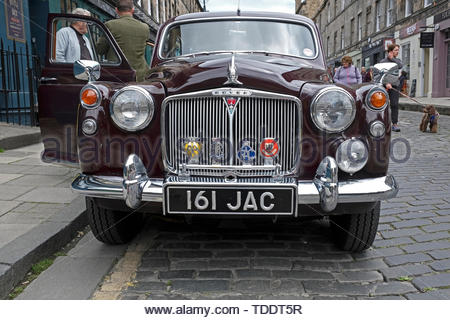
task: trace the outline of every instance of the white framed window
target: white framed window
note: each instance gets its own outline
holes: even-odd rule
[[[328,35],[327,40],[327,56],[330,56],[330,49],[331,45],[330,42],[330,38]]]
[[[327,5],[327,15],[328,13],[327,18],[327,22],[330,22],[331,20],[331,13],[330,6],[330,2],[328,2]]]
[[[344,49],[345,45],[345,39],[344,26],[341,26],[341,49]]]
[[[357,17],[357,29],[358,37],[358,41],[361,41],[362,39],[362,28],[361,13],[359,13]]]
[[[392,25],[394,17],[394,0],[388,0],[387,2],[386,19],[386,26],[388,26]]]
[[[155,0],[155,6],[154,17],[157,23],[158,21],[158,24],[160,20],[159,13],[159,0]]]
[[[380,31],[381,25],[381,2],[379,1],[376,2],[375,13],[375,32],[376,32]]]
[[[433,0],[424,0],[424,7],[431,6],[429,5],[433,4]]]
[[[342,12],[345,8],[345,0],[341,0],[341,6],[340,11]]]
[[[406,17],[412,14],[413,12],[413,1],[411,0],[406,0],[405,3],[405,17]]]

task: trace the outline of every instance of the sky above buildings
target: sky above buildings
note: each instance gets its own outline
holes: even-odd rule
[[[265,11],[276,12],[295,13],[295,0],[240,0],[240,9],[243,11]],[[237,9],[239,0],[205,0],[206,6],[207,11],[234,11]],[[203,6],[203,0],[199,1]]]

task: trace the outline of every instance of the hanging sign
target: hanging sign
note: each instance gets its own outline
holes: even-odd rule
[[[14,40],[22,42],[25,42],[25,31],[24,18],[23,5],[22,0],[4,0],[5,12],[6,27],[7,35],[8,39]]]
[[[420,37],[420,48],[433,48],[434,46],[434,32],[421,32]]]

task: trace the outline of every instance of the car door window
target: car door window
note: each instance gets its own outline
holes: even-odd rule
[[[84,59],[97,61],[102,65],[118,65],[122,62],[111,41],[111,40],[105,32],[97,23],[90,21],[86,21],[81,18],[77,19],[58,18],[53,21],[51,63],[69,63],[71,64],[77,60]]]

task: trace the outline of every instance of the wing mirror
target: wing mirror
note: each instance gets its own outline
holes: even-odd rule
[[[83,80],[87,80],[89,82],[95,81],[99,79],[101,74],[100,70],[101,70],[100,64],[96,61],[88,60],[79,60],[74,63],[73,70],[75,79]]]
[[[383,62],[385,63],[380,63],[376,64],[372,67],[373,75],[373,80],[378,83],[381,84],[389,83],[394,84],[396,84],[400,81],[398,80],[399,74],[399,69],[397,64],[392,62]]]

